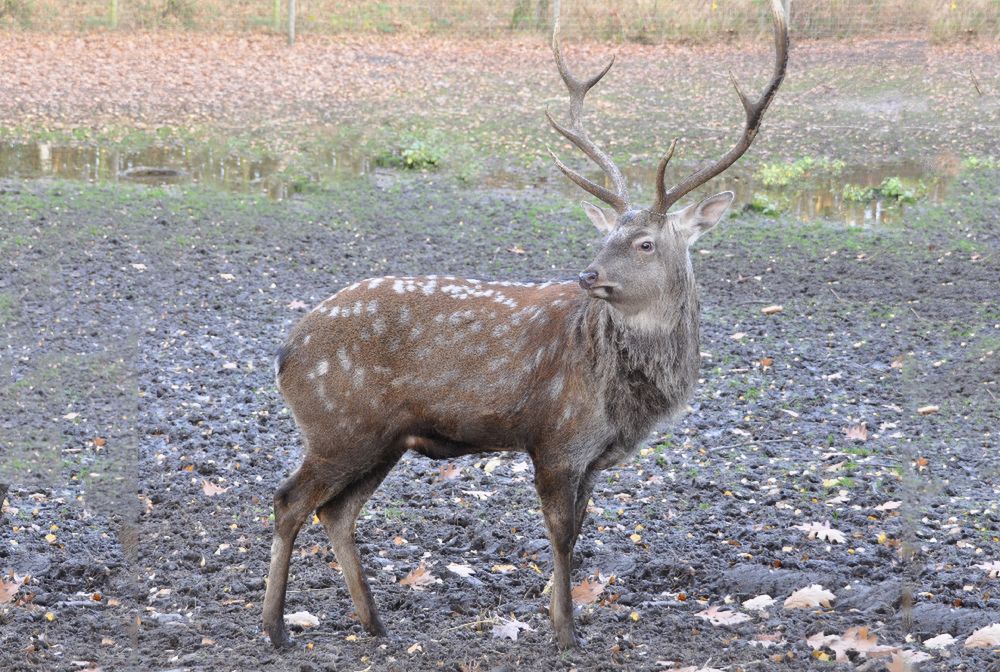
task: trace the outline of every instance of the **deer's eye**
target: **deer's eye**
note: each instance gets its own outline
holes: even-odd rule
[[[655,248],[652,242],[648,240],[642,242],[638,245],[639,249],[645,252],[650,252]]]

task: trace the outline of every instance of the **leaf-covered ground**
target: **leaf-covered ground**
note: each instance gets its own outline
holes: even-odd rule
[[[551,644],[546,611],[549,552],[526,457],[485,455],[444,463],[405,458],[362,512],[357,534],[390,640],[370,640],[359,626],[320,524],[309,524],[298,537],[286,613],[296,615],[294,650],[275,653],[261,632],[259,615],[271,540],[270,497],[300,457],[299,439],[272,382],[272,353],[303,310],[352,280],[375,275],[428,273],[519,279],[570,277],[591,260],[597,239],[575,205],[543,188],[512,190],[466,183],[451,166],[436,175],[387,171],[280,202],[188,186],[164,188],[7,180],[0,183],[0,358],[7,380],[2,392],[2,481],[9,484],[0,521],[0,666],[4,669],[612,669],[902,669],[922,657],[921,670],[992,670],[1000,665],[994,624],[1000,623],[997,444],[1000,307],[997,303],[999,171],[983,166],[960,169],[943,203],[917,202],[898,226],[871,228],[761,216],[739,209],[700,244],[694,260],[703,296],[702,378],[688,414],[597,485],[576,557],[577,617],[587,648],[561,656]],[[22,134],[45,126],[143,122],[124,113],[105,118],[89,101],[116,98],[149,105],[149,124],[175,122],[196,104],[178,102],[179,93],[233,101],[234,109],[197,123],[281,126],[294,113],[293,130],[323,122],[320,109],[347,110],[345,118],[412,124],[411,111],[441,128],[463,129],[507,104],[524,135],[498,123],[474,141],[517,159],[516,143],[541,143],[538,102],[563,105],[541,46],[444,46],[439,79],[420,80],[428,58],[386,41],[351,45],[343,79],[383,62],[410,65],[344,88],[345,108],[336,107],[332,75],[270,101],[257,87],[272,64],[263,57],[246,73],[218,46],[212,74],[197,45],[147,53],[164,71],[122,85],[129,68],[98,67],[83,55],[113,53],[142,69],[134,44],[109,44],[101,35],[52,47],[4,44],[4,83],[2,116]],[[932,161],[995,156],[998,70],[985,56],[883,44],[802,48],[756,150],[774,156],[886,157],[924,155]],[[603,135],[625,154],[680,127],[706,153],[729,137],[730,92],[720,90],[726,112],[706,93],[728,66],[751,75],[736,51],[705,65],[704,51],[661,63],[648,48],[626,46],[620,75],[595,102]],[[653,121],[633,110],[662,107],[661,80],[641,77],[643,63],[693,82]],[[311,39],[300,64],[303,75],[348,47]],[[255,47],[280,60],[280,49],[248,39],[230,44],[230,56]],[[885,77],[858,80],[877,56]],[[206,77],[187,85],[173,63]],[[449,84],[432,110],[434,82]],[[963,76],[973,68],[983,96]],[[546,98],[529,94],[545,77]],[[44,100],[73,103],[46,110]],[[53,77],[46,88],[31,73]]]

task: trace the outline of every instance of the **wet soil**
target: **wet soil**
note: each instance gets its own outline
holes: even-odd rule
[[[550,640],[546,604],[550,555],[526,457],[483,455],[439,464],[418,456],[404,458],[364,509],[356,535],[390,639],[372,640],[361,630],[320,524],[306,525],[293,558],[287,613],[309,611],[320,625],[293,633],[294,649],[274,652],[260,629],[260,609],[270,548],[272,493],[301,457],[299,436],[273,385],[271,358],[302,312],[346,284],[372,275],[429,273],[516,280],[570,278],[591,260],[598,239],[572,201],[550,189],[471,185],[454,174],[380,172],[281,200],[190,185],[159,187],[24,179],[0,181],[0,363],[7,379],[0,393],[0,481],[8,485],[0,521],[0,571],[24,583],[0,611],[0,668],[14,670],[324,670],[665,669],[688,665],[733,670],[818,670],[865,668],[862,656],[837,664],[815,657],[806,637],[865,625],[882,643],[930,653],[920,670],[1000,670],[997,652],[961,646],[973,630],[1000,621],[999,581],[978,565],[1000,560],[997,450],[1000,311],[998,304],[1000,171],[961,169],[942,202],[919,202],[893,227],[850,227],[836,221],[765,217],[738,207],[693,254],[703,300],[702,377],[688,413],[598,484],[577,550],[574,583],[599,574],[608,583],[599,599],[576,609],[584,649],[560,655]],[[993,100],[978,102],[896,155],[949,153],[964,119],[974,131],[954,146],[993,147],[981,124],[997,113]],[[829,608],[787,610],[781,604],[794,590],[818,583],[835,595]],[[843,544],[811,539],[795,525],[825,521],[845,535]],[[751,617],[734,625],[714,626],[697,613],[722,605]],[[441,581],[418,592],[398,582],[422,563]],[[515,641],[494,636],[492,627],[511,617],[529,625]],[[921,643],[946,632],[958,640],[945,650],[927,650]],[[810,136],[811,146],[848,142],[828,128]],[[765,593],[777,601],[764,613],[739,603]],[[865,422],[867,440],[850,439],[845,431]],[[899,129],[871,134],[901,145]],[[853,110],[841,94],[822,103]],[[475,569],[468,577],[447,569],[452,563]],[[776,636],[772,646],[752,643],[760,635]]]

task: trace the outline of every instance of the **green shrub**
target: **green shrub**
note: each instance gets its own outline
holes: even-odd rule
[[[836,175],[842,171],[845,165],[844,161],[821,158],[803,157],[789,163],[764,164],[758,171],[756,177],[764,186],[773,187],[785,187],[814,177]]]
[[[752,211],[758,212],[766,216],[775,216],[781,213],[782,209],[779,203],[760,193],[755,193],[746,207]]]
[[[374,158],[377,166],[401,168],[412,170],[424,170],[438,167],[443,162],[443,153],[441,149],[423,139],[411,138],[405,145],[381,152]]]

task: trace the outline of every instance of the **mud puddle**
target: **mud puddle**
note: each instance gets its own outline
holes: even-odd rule
[[[0,145],[0,177],[32,179],[51,177],[92,182],[129,182],[155,185],[200,183],[229,191],[266,193],[270,198],[284,199],[301,190],[310,182],[365,175],[382,169],[375,158],[350,150],[327,150],[300,156],[246,154],[204,145],[158,146],[130,149],[99,146],[32,142]],[[946,195],[955,173],[939,168],[948,162],[877,161],[864,165],[821,162],[802,170],[802,159],[782,166],[735,167],[713,182],[713,190],[734,190],[738,202],[767,215],[791,215],[802,222],[823,218],[854,226],[894,225],[902,222],[909,204],[924,200],[940,202]],[[487,187],[514,189],[537,187],[537,176],[527,171],[489,170],[477,181]],[[630,189],[638,201],[650,200],[655,165],[624,166]],[[677,182],[697,166],[679,165],[668,167],[667,182]],[[575,186],[560,180],[550,186],[575,199],[579,196]],[[603,178],[598,172],[587,175],[597,182]]]

